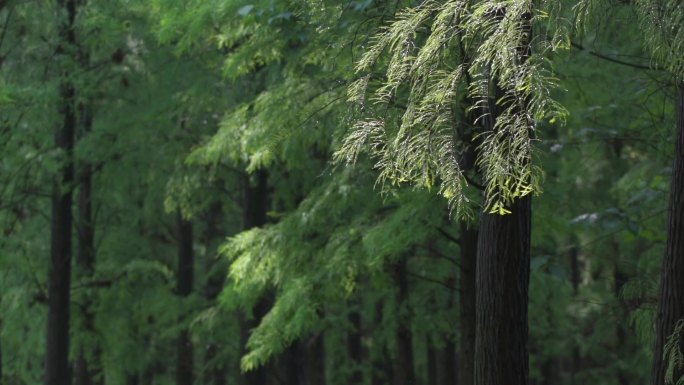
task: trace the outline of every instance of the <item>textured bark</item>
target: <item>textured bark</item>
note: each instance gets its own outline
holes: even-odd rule
[[[399,310],[398,325],[396,333],[397,351],[397,359],[395,363],[395,385],[415,385],[414,356],[413,348],[410,316],[408,316],[406,311],[409,289],[408,285],[406,259],[402,259],[394,265],[394,278],[397,289],[397,294],[396,303]]]
[[[177,293],[180,297],[187,297],[193,291],[194,271],[193,238],[193,228],[192,223],[184,219],[179,211],[177,219],[178,227],[177,239],[178,244]],[[194,381],[194,353],[192,343],[188,329],[185,329],[180,332],[177,342],[176,385],[192,385]]]
[[[656,317],[656,340],[651,377],[651,385],[665,385],[664,377],[668,365],[663,356],[663,348],[669,336],[673,333],[676,323],[684,318],[684,83],[679,83],[679,97],[677,108],[677,137],[672,170],[669,209],[668,231],[666,251],[662,264],[661,274],[660,293]],[[675,380],[684,374],[680,371],[676,371]]]
[[[478,243],[476,313],[477,326],[476,333],[474,383],[478,385],[528,385],[529,362],[527,342],[528,332],[527,324],[531,221],[531,200],[529,196],[517,200],[510,208],[512,214],[500,215],[483,213],[481,217]]]
[[[473,379],[474,373],[474,360],[476,332],[476,275],[478,236],[478,231],[474,229],[465,222],[461,222],[460,226],[461,256],[460,283],[460,313],[461,329],[460,352],[459,356],[460,360],[459,385],[474,385]]]
[[[62,124],[55,134],[55,145],[63,154],[63,162],[60,168],[60,182],[54,184],[52,196],[51,231],[51,245],[48,284],[48,309],[45,369],[45,385],[65,385],[71,382],[68,358],[69,349],[70,299],[72,239],[72,185],[74,181],[73,151],[75,139],[76,118],[75,105],[75,89],[69,78],[69,73],[64,73],[60,91]],[[74,27],[76,14],[76,0],[63,0],[58,3],[67,15],[66,20],[60,28],[61,51],[65,51],[69,47],[74,47],[76,43]]]

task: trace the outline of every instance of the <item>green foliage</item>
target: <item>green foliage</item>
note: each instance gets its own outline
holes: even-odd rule
[[[472,3],[464,1],[449,1],[445,3],[427,2],[400,12],[395,21],[376,37],[355,68],[361,77],[349,87],[349,100],[358,104],[372,115],[384,117],[358,121],[335,156],[339,162],[354,163],[362,149],[367,149],[380,172],[379,182],[407,183],[429,188],[439,183],[439,191],[457,211],[464,209],[468,201],[463,188],[467,184],[460,158],[468,139],[465,134],[472,123],[464,113],[463,103],[477,122],[481,122],[486,128],[475,135],[480,144],[477,164],[484,176],[486,191],[485,209],[503,214],[512,200],[540,190],[541,171],[533,162],[533,144],[536,122],[547,119],[557,121],[564,119],[565,111],[550,95],[557,83],[548,68],[545,56],[559,46],[530,36],[532,26],[542,23],[548,15],[543,9],[536,11],[530,1],[509,1],[504,4],[488,1]],[[377,67],[383,67],[384,76],[380,85],[369,91]],[[492,97],[498,109],[495,118],[489,106]],[[389,51],[387,64],[380,60],[384,51]],[[371,93],[372,106],[366,104],[366,93]],[[398,107],[400,118],[387,111]],[[533,44],[531,54],[525,47]]]

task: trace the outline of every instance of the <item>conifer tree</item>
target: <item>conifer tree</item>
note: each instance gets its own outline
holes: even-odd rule
[[[75,0],[58,1],[59,27],[59,39],[58,54],[62,59],[60,94],[60,114],[62,118],[61,127],[57,128],[55,135],[55,145],[63,153],[59,176],[53,187],[52,209],[50,266],[49,270],[47,340],[45,364],[45,385],[67,384],[71,381],[69,359],[71,292],[72,195],[74,180],[74,171],[73,154],[77,121],[76,100],[76,91],[72,76],[71,62],[76,61],[74,56],[78,49],[76,37],[76,21],[78,5]]]

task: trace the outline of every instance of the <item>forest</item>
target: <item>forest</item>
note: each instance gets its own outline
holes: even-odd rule
[[[684,1],[671,0],[0,0],[0,385],[684,385]]]

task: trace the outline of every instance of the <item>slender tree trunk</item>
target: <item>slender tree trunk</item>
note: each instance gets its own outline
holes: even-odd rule
[[[427,379],[428,385],[437,385],[438,373],[438,360],[439,354],[430,337],[428,333],[426,336],[427,356]]]
[[[82,180],[80,186],[78,201],[78,242],[77,257],[78,271],[84,280],[92,278],[94,272],[96,256],[95,251],[95,220],[93,214],[93,193],[92,189],[93,173],[91,165],[87,163],[82,166]],[[80,344],[74,368],[74,385],[94,385],[102,382],[95,380],[98,376],[100,356],[99,348],[91,337],[95,335],[95,316],[90,293],[87,293],[81,308],[81,315],[83,322],[84,332],[89,336],[90,344]],[[88,108],[81,108],[84,135],[92,130],[92,117]],[[90,354],[85,353],[90,346]]]
[[[460,352],[459,356],[460,360],[459,385],[474,385],[473,379],[474,373],[474,360],[476,333],[476,273],[478,242],[478,231],[470,226],[465,222],[461,222],[460,227],[461,256],[460,283],[460,307],[461,329]]]
[[[326,385],[326,365],[324,339],[324,334],[321,332],[314,335],[305,343],[306,353],[306,365],[305,369],[306,373],[306,384],[311,385]]]
[[[582,269],[579,256],[579,247],[574,245],[569,250],[571,278],[571,284],[573,288],[573,297],[577,297],[581,280]],[[579,346],[575,341],[572,348],[570,383],[572,385],[576,384],[576,378],[581,369],[581,360]],[[573,238],[572,242],[577,242]]]
[[[377,344],[380,345],[375,348],[379,355],[374,356],[372,361],[371,382],[372,385],[379,385],[394,384],[394,372],[390,358],[390,354],[386,345],[384,344]],[[378,300],[375,310],[375,320],[374,328],[377,330],[381,328],[383,323],[383,302]]]
[[[476,335],[474,383],[478,385],[528,385],[529,361],[527,344],[528,330],[527,320],[530,250],[531,220],[531,200],[528,196],[518,199],[510,208],[511,214],[503,215],[482,213],[481,217],[478,243],[476,315],[477,323]]]
[[[409,290],[408,285],[406,259],[402,259],[394,265],[394,279],[398,290],[396,300],[399,313],[399,320],[396,333],[397,349],[397,360],[395,364],[395,385],[415,385],[414,357],[410,316],[407,314],[408,298]]]
[[[222,212],[222,206],[220,202],[216,202],[211,205],[207,214],[206,226],[204,243],[207,249],[211,251],[207,253],[208,258],[205,262],[205,268],[207,276],[207,282],[205,290],[205,297],[210,303],[214,302],[221,291],[223,287],[225,274],[211,274],[217,262],[215,255],[215,240],[221,236],[221,231],[219,223]],[[204,383],[208,385],[226,385],[226,365],[213,362],[219,350],[219,346],[213,341],[206,346],[205,361],[205,365],[208,369],[204,376]]]
[[[663,259],[661,273],[660,293],[656,318],[656,340],[651,377],[651,385],[664,385],[667,363],[663,356],[663,348],[669,336],[673,333],[676,323],[684,318],[684,83],[680,83],[678,89],[679,98],[677,106],[677,138],[675,149],[671,181],[671,187],[669,207],[668,235],[665,255]],[[675,381],[683,374],[681,370],[676,370],[675,375]]]
[[[620,293],[623,287],[627,282],[628,276],[623,270],[619,263],[620,249],[617,240],[612,241],[615,259],[614,266],[614,294],[618,307],[617,311],[619,312],[621,319],[627,319],[628,313],[626,306],[620,297]],[[625,327],[622,322],[618,322],[615,329],[616,337],[616,346],[615,350],[618,360],[624,360],[632,353],[627,340],[628,336],[628,331]],[[622,368],[618,367],[616,375],[618,385],[630,385],[630,379]]]
[[[5,385],[5,383],[3,375],[3,366],[2,345],[2,341],[1,336],[0,339],[0,385]],[[2,335],[3,324],[2,319],[0,316],[0,336]],[[0,305],[2,302],[2,300],[0,296]]]
[[[51,246],[48,285],[48,309],[45,369],[45,385],[63,385],[71,383],[68,358],[69,354],[70,298],[71,273],[72,193],[74,178],[73,152],[75,139],[76,118],[75,103],[75,88],[65,70],[60,90],[61,102],[60,113],[63,119],[62,125],[57,131],[55,137],[55,145],[63,153],[62,164],[60,168],[60,181],[53,186],[51,230]],[[66,20],[60,28],[61,49],[63,53],[76,45],[75,29],[76,5],[75,0],[61,0],[58,4],[66,14]]]
[[[190,295],[193,289],[194,267],[193,242],[193,227],[191,222],[184,219],[179,211],[177,215],[178,229],[178,256],[177,279],[177,294],[181,297],[186,297]],[[194,355],[192,342],[190,338],[189,330],[183,329],[178,337],[177,346],[176,385],[193,385],[194,379]]]
[[[446,343],[443,353],[441,357],[442,362],[441,377],[438,385],[461,385],[459,377],[461,372],[460,368],[457,364],[461,359],[458,355],[456,345],[450,338]]]
[[[265,225],[267,221],[268,201],[268,173],[264,170],[258,170],[255,175],[255,183],[254,187],[248,180],[245,187],[244,222],[244,230]],[[241,322],[241,357],[246,353],[246,344],[251,330],[255,328],[260,324],[261,320],[268,312],[271,306],[272,299],[269,293],[260,299],[254,308],[252,318],[242,317]],[[271,364],[266,364],[261,367],[257,368],[245,373],[240,380],[243,385],[267,385],[270,383],[268,373],[271,368]]]
[[[363,381],[363,376],[362,365],[363,357],[362,334],[361,330],[362,324],[361,315],[358,310],[354,310],[349,313],[348,318],[353,329],[347,334],[347,354],[352,366],[352,370],[349,383],[352,384],[361,384]]]

